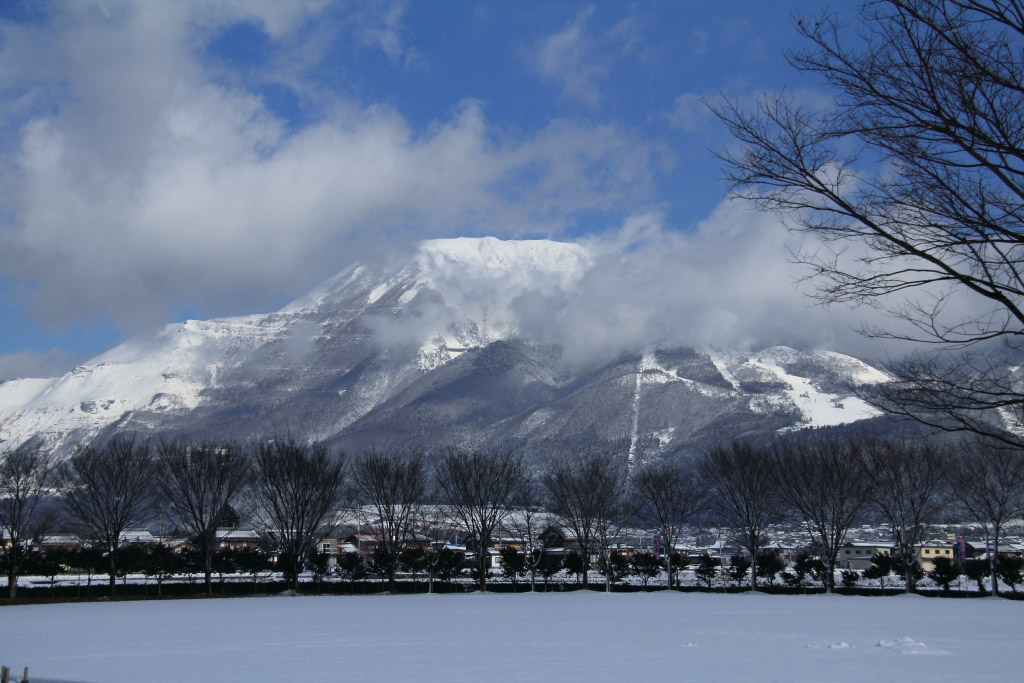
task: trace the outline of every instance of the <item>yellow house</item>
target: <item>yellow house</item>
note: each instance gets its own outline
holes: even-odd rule
[[[944,541],[930,541],[917,546],[915,556],[915,560],[921,567],[923,571],[928,572],[933,570],[935,566],[934,560],[938,558],[943,557],[953,562],[955,558],[954,544]]]

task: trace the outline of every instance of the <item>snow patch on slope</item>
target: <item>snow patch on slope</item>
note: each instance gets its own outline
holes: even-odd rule
[[[0,383],[0,413],[19,409],[29,402],[49,387],[56,380],[48,378],[26,378],[24,379],[13,379]]]
[[[810,380],[787,373],[778,363],[780,359],[790,360],[797,352],[786,347],[775,347],[766,351],[756,360],[747,361],[749,365],[762,368],[772,373],[781,381],[791,387],[784,392],[804,417],[801,426],[808,427],[835,426],[875,417],[883,413],[856,396],[840,396],[820,391]]]

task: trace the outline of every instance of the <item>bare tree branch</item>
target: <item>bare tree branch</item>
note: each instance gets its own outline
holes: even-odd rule
[[[656,460],[647,463],[632,474],[630,486],[639,507],[640,519],[660,534],[666,551],[668,576],[667,580],[668,588],[672,589],[672,554],[686,524],[708,507],[709,496],[693,469],[679,461]]]
[[[428,479],[421,452],[413,452],[405,455],[389,452],[371,447],[353,464],[352,477],[360,504],[369,506],[373,515],[360,513],[362,522],[368,527],[376,542],[376,546],[387,558],[389,589],[392,594],[397,593],[395,574],[399,557],[414,532],[419,508],[425,500]]]
[[[116,437],[101,447],[89,446],[77,452],[58,469],[58,479],[62,505],[87,539],[107,554],[110,594],[114,596],[119,553],[123,544],[124,531],[148,520],[153,514],[154,492],[153,488],[154,464],[149,444],[137,442],[133,437]]]
[[[765,449],[746,443],[734,442],[730,445],[714,447],[705,452],[698,462],[698,471],[711,499],[711,506],[725,524],[737,532],[739,541],[751,556],[750,589],[756,592],[756,560],[766,539],[766,533],[771,525],[783,519],[784,511],[779,495],[775,488],[775,475],[770,453]]]
[[[212,594],[212,560],[217,548],[216,532],[221,511],[238,499],[247,484],[250,462],[239,446],[231,443],[217,444],[210,443],[192,444],[181,442],[164,442],[158,445],[156,487],[163,504],[175,520],[190,534],[203,562],[205,587],[207,594]]]
[[[278,539],[287,570],[297,592],[299,576],[311,555],[318,537],[329,532],[335,526],[337,509],[341,503],[345,473],[345,457],[343,453],[333,454],[322,444],[306,445],[287,438],[259,444],[256,450],[252,486],[257,509],[270,533]]]
[[[1016,354],[1024,329],[1024,39],[1019,2],[970,0],[873,0],[863,4],[856,36],[833,14],[797,19],[796,28],[810,46],[788,56],[797,70],[820,75],[832,89],[835,105],[827,110],[809,110],[784,93],[766,96],[752,113],[727,100],[709,105],[741,144],[719,156],[736,191],[763,209],[784,215],[793,228],[818,238],[821,248],[797,253],[796,260],[806,265],[820,302],[875,306],[886,310],[906,327],[894,330],[864,329],[865,334],[929,343],[940,347],[927,362],[903,362],[892,367],[899,386],[882,406],[927,423],[996,437],[1020,445],[1024,440],[1024,393],[1019,384],[993,383],[997,377],[964,375],[955,379],[955,407],[944,396],[951,374],[934,382],[936,363],[954,368],[959,360],[943,353],[953,347],[978,358],[986,352],[970,348],[983,341],[1002,340]],[[998,394],[999,412],[990,406],[992,394]]]
[[[17,582],[21,567],[26,558],[27,544],[43,533],[52,525],[54,515],[43,506],[53,474],[53,463],[52,456],[39,449],[26,445],[12,451],[7,451],[0,455],[0,556],[6,565],[8,577],[8,597],[14,599],[17,595]]]
[[[480,590],[486,591],[487,558],[494,532],[509,513],[511,502],[525,482],[525,475],[521,458],[510,451],[466,451],[450,447],[436,464],[435,481],[442,502],[448,506],[451,514],[461,522],[477,543]]]

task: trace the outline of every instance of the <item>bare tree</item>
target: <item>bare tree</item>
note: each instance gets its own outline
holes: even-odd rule
[[[290,437],[258,444],[255,455],[252,487],[257,513],[278,541],[293,583],[293,590],[298,590],[299,576],[313,552],[318,535],[329,533],[335,524],[335,513],[342,499],[345,476],[345,457],[343,453],[334,454],[323,444],[301,444]]]
[[[530,574],[531,593],[536,591],[536,572],[545,559],[545,549],[541,536],[548,524],[549,516],[543,509],[541,496],[536,482],[530,481],[521,488],[512,502],[513,510],[503,523],[504,528],[522,542],[527,568]]]
[[[17,582],[20,569],[26,558],[27,544],[47,530],[53,523],[53,511],[44,507],[53,471],[53,459],[42,450],[29,446],[23,446],[14,450],[4,452],[0,457],[0,556],[5,560],[8,577],[8,597],[14,599],[17,595]]]
[[[985,442],[975,442],[963,445],[952,469],[953,496],[965,513],[982,528],[988,550],[992,596],[998,595],[997,561],[1002,533],[1008,521],[1024,515],[1024,454],[999,443]]]
[[[800,434],[776,441],[772,452],[776,489],[790,512],[801,520],[814,540],[820,544],[827,574],[825,586],[828,593],[834,591],[836,560],[841,546],[845,544],[848,530],[867,503],[867,480],[861,464],[858,443],[852,440],[842,440],[833,436],[805,435]]]
[[[250,462],[240,447],[231,443],[216,444],[212,443],[191,444],[183,442],[165,442],[158,445],[156,487],[163,504],[176,522],[189,533],[203,562],[204,580],[207,594],[212,594],[212,561],[217,548],[216,533],[223,511],[237,501],[247,484]]]
[[[712,510],[719,516],[724,524],[733,528],[737,534],[737,539],[751,556],[750,589],[756,591],[756,560],[764,543],[769,526],[782,520],[785,513],[775,485],[774,468],[769,450],[746,443],[734,442],[730,445],[713,447],[703,454],[698,463],[698,471],[710,497]]]
[[[392,594],[397,593],[395,575],[399,556],[406,547],[409,539],[415,530],[418,509],[425,501],[428,479],[421,452],[414,452],[404,455],[387,452],[371,446],[353,465],[352,478],[361,504],[369,506],[372,511],[369,515],[360,511],[361,521],[369,528],[378,549],[387,559],[389,589]]]
[[[443,564],[445,560],[444,555],[441,551],[447,546],[456,523],[452,518],[447,507],[439,505],[422,505],[417,509],[415,526],[418,534],[430,540],[430,547],[425,554],[424,560],[428,573],[428,593],[433,593],[434,582],[439,566]]]
[[[57,470],[61,504],[86,538],[107,555],[110,595],[115,593],[119,554],[123,544],[125,530],[149,520],[153,513],[153,494],[154,462],[149,445],[138,441],[132,437],[116,437],[101,447],[89,446],[78,451]]]
[[[948,485],[951,461],[948,451],[930,442],[903,442],[867,439],[863,441],[861,462],[868,484],[868,498],[871,505],[891,526],[898,556],[903,566],[906,592],[914,591],[914,577],[913,566],[918,545],[925,541],[930,525],[938,522],[949,496]]]
[[[560,461],[544,476],[543,483],[548,492],[552,512],[575,537],[583,563],[583,588],[587,589],[592,555],[600,553],[607,563],[610,555],[612,538],[625,514],[624,503],[625,474],[623,464],[610,457],[579,457]],[[606,590],[610,590],[610,575],[606,573]]]
[[[809,109],[785,93],[764,97],[752,113],[729,101],[711,105],[741,145],[721,155],[733,186],[758,206],[791,218],[793,227],[820,239],[819,247],[796,255],[818,285],[817,296],[823,303],[867,304],[885,309],[901,324],[889,330],[865,328],[868,335],[922,341],[934,348],[890,366],[897,380],[884,386],[879,405],[942,429],[981,433],[1017,446],[1023,441],[1020,427],[1024,418],[1024,393],[1002,364],[992,362],[977,343],[1001,340],[1011,355],[1019,359],[1024,328],[1024,139],[1020,132],[1024,98],[1024,7],[1016,0],[877,0],[863,3],[857,32],[849,30],[835,14],[802,18],[795,23],[809,48],[788,55],[794,68],[823,77],[834,93],[834,107]]]
[[[435,479],[438,493],[443,503],[449,506],[450,513],[459,521],[478,543],[478,559],[480,590],[486,591],[486,581],[488,552],[494,532],[509,513],[509,507],[517,492],[524,484],[525,476],[521,458],[510,451],[466,451],[449,447],[436,464]]]
[[[672,554],[686,524],[706,509],[709,501],[707,493],[691,467],[679,461],[670,462],[656,459],[644,465],[631,476],[631,485],[639,508],[640,520],[658,532],[666,549],[667,567],[667,587],[672,589]]]

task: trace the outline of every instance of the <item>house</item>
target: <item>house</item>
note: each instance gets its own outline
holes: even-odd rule
[[[377,535],[366,532],[355,532],[346,537],[343,542],[355,547],[357,552],[365,559],[372,555],[379,545],[379,539]]]
[[[836,566],[842,569],[864,570],[872,567],[872,559],[877,555],[893,556],[894,547],[891,543],[867,542],[848,542],[839,549]]]
[[[915,560],[925,573],[931,571],[936,567],[934,561],[940,557],[947,559],[952,563],[956,558],[956,554],[955,543],[951,543],[947,541],[935,541],[933,540],[916,546],[915,555]]]
[[[75,550],[81,548],[83,545],[82,539],[78,536],[74,534],[57,534],[44,536],[39,539],[38,548],[44,552],[51,550]]]
[[[707,555],[714,557],[720,560],[724,563],[728,562],[735,555],[746,556],[746,551],[735,543],[723,539],[719,539],[712,544],[695,547],[696,555],[692,560],[699,562],[702,556]]]
[[[759,555],[772,555],[787,565],[791,564],[796,549],[790,545],[785,545],[778,542],[773,542],[762,547],[759,552]]]
[[[259,547],[261,538],[258,532],[253,529],[237,528],[218,528],[216,531],[216,544],[219,549],[239,550],[242,549],[256,549]]]

